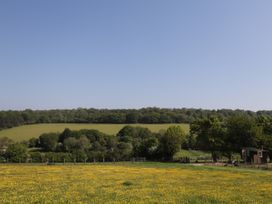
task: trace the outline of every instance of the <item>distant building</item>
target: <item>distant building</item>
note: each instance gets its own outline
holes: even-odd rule
[[[242,158],[246,164],[264,164],[268,163],[268,160],[272,158],[268,157],[271,155],[269,151],[267,150],[254,148],[252,147],[246,147],[242,149]]]

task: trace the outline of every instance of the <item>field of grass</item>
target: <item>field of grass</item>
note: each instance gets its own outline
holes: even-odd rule
[[[101,164],[67,165],[44,166],[38,165],[0,165],[0,203],[97,203],[200,203],[272,203],[272,172],[257,170],[236,169],[229,167],[201,167],[177,164],[145,163],[117,163],[115,164]]]
[[[182,157],[188,157],[193,160],[196,160],[200,158],[211,158],[211,153],[209,152],[200,151],[196,150],[181,150],[181,151],[175,154],[174,156],[174,160],[177,160]]]
[[[109,134],[115,134],[126,125],[124,124],[73,124],[65,123],[67,124],[60,123],[58,124],[43,124],[25,125],[8,129],[7,129],[0,131],[0,137],[8,137],[15,141],[18,141],[27,140],[34,137],[39,137],[42,133],[55,132],[61,132],[66,128],[70,128],[71,130],[90,129],[96,129],[102,132]],[[177,125],[181,126],[184,130],[186,132],[190,131],[189,130],[189,125],[187,124],[133,124],[133,126],[138,126],[145,127],[149,128],[152,132],[157,132],[162,129],[166,129],[171,125]]]
[[[182,150],[176,153],[173,158],[175,160],[173,161],[178,161],[185,157],[191,158],[190,159],[190,161],[193,162],[197,162],[195,161],[202,162],[212,162],[211,152],[207,152],[199,150],[188,150],[182,149]],[[233,160],[235,160],[240,161],[241,157],[239,153],[233,153]],[[224,162],[228,161],[228,158],[224,156],[221,156],[218,161],[224,161]]]

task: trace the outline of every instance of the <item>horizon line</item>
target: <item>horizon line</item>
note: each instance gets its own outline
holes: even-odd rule
[[[29,110],[34,111],[43,111],[62,110],[72,110],[85,109],[108,110],[132,110],[151,109],[166,109],[171,110],[180,109],[178,110],[185,109],[211,111],[229,110],[232,111],[248,111],[258,113],[256,112],[269,111],[267,112],[272,111],[272,109],[264,109],[254,110],[239,108],[209,108],[189,107],[168,107],[150,106],[146,106],[131,108],[121,108],[97,107],[82,107],[78,106],[80,107],[60,108],[26,108],[18,109],[14,108],[4,109],[0,109],[1,112],[12,111],[25,111]]]

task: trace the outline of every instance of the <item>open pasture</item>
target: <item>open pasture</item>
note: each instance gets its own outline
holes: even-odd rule
[[[7,129],[0,131],[0,137],[8,137],[15,141],[18,141],[27,140],[34,137],[39,137],[42,133],[57,132],[61,132],[66,128],[70,128],[71,130],[90,129],[95,129],[105,133],[114,135],[115,134],[127,124],[76,124],[64,123],[60,123],[56,124],[54,123],[52,124],[41,124],[25,125],[8,129]],[[153,132],[157,132],[161,130],[162,129],[166,129],[171,125],[177,125],[181,126],[184,131],[187,132],[189,131],[189,125],[187,124],[131,124],[134,126],[138,126],[145,127],[149,129]]]
[[[45,166],[39,165],[0,165],[0,203],[202,203],[271,203],[272,199],[272,172],[268,171],[239,169],[225,167],[206,167],[175,164],[147,163],[110,163],[110,164],[60,165]]]

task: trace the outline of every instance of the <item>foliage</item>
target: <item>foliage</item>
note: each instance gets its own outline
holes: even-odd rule
[[[44,162],[42,153],[38,152],[34,151],[36,152],[29,152],[30,163],[31,162],[35,162],[33,163],[37,162],[35,163],[40,163]]]
[[[178,161],[182,158],[186,158],[185,157],[192,159],[190,160],[199,161],[212,160],[210,152],[203,151],[197,150],[186,150],[182,149],[182,150],[176,153],[173,158],[175,162],[176,161]]]
[[[39,139],[37,138],[32,138],[30,139],[29,139],[28,143],[28,147],[31,148],[38,147],[39,143]]]
[[[5,155],[6,159],[10,162],[24,162],[26,161],[28,156],[27,153],[27,147],[22,144],[16,143],[12,144],[10,144],[7,149]]]
[[[261,116],[253,118],[243,114],[230,116],[223,121],[216,116],[212,116],[196,120],[190,124],[190,133],[186,134],[183,130],[180,125],[164,125],[168,129],[157,132],[152,132],[144,125],[120,125],[121,129],[116,135],[106,134],[98,130],[92,129],[71,130],[66,127],[62,133],[42,133],[38,139],[32,138],[28,141],[21,142],[21,144],[25,144],[32,150],[40,153],[30,153],[29,159],[35,162],[43,162],[47,159],[55,161],[55,156],[58,161],[66,160],[71,161],[83,162],[90,161],[126,161],[133,158],[142,157],[151,161],[169,161],[173,160],[173,156],[182,149],[188,149],[199,150],[211,153],[213,161],[216,162],[218,158],[227,157],[230,161],[233,155],[241,152],[242,147],[251,147],[272,149],[272,118],[268,116]],[[0,146],[4,151],[6,146],[12,144],[11,140],[7,138],[0,138]],[[1,156],[4,160],[8,157],[2,152]],[[67,159],[62,159],[63,155]]]
[[[133,148],[131,144],[132,143],[119,142],[116,147],[114,151],[114,155],[116,160],[119,161],[123,161],[130,160],[130,159],[132,155]]]
[[[66,110],[32,110],[28,109],[23,111],[0,111],[0,130],[2,129],[9,128],[25,124],[48,123],[112,123],[116,124],[135,123],[153,124],[170,123],[191,123],[198,119],[206,118],[214,115],[222,121],[231,116],[238,115],[249,116],[247,117],[255,118],[259,116],[272,116],[272,111],[262,111],[256,112],[240,110],[230,110],[226,109],[218,110],[189,109],[184,108],[180,109],[172,109],[158,108],[129,109],[84,109],[82,108]]]
[[[242,147],[257,147],[257,138],[262,134],[262,130],[261,128],[257,126],[256,122],[252,118],[240,116],[233,116],[228,119],[226,123],[227,131],[227,136],[228,136],[226,140],[229,144],[227,145],[234,151],[240,151]]]
[[[11,144],[14,142],[9,138],[7,137],[3,137],[1,138],[0,139],[0,149],[2,149],[6,148]]]
[[[216,162],[218,157],[218,152],[222,150],[224,148],[225,142],[224,144],[224,139],[225,131],[217,117],[210,117],[212,118],[208,118],[200,120],[195,121],[191,126],[191,133],[192,135],[196,134],[196,145],[199,149],[207,151],[211,151],[212,157],[214,162]]]
[[[148,128],[145,128],[138,126],[135,127],[128,125],[121,129],[117,135],[120,141],[126,143],[131,143],[131,144],[133,148],[133,152],[132,156],[137,157],[146,157],[149,159],[153,159],[157,150],[158,146],[158,139],[155,134],[151,132]]]
[[[23,140],[28,140],[34,137],[37,138],[42,134],[44,133],[57,132],[62,132],[66,129],[69,128],[70,131],[76,131],[84,129],[93,130],[99,130],[97,131],[102,132],[105,134],[111,135],[115,135],[127,124],[87,124],[63,123],[55,124],[49,123],[51,124],[39,124],[25,125],[8,129],[2,130],[0,132],[0,138],[3,137],[7,137],[15,141],[16,142],[20,142]],[[167,129],[169,126],[174,125],[179,125],[187,134],[189,131],[189,125],[187,124],[131,124],[129,125],[134,127],[137,126],[147,128],[151,131],[156,133],[163,129]],[[59,143],[63,141],[63,140],[60,135]]]
[[[42,134],[39,138],[39,146],[43,148],[44,151],[55,151],[57,147],[59,138],[59,134],[55,133],[46,133]]]
[[[182,144],[186,142],[185,139],[185,134],[179,126],[170,126],[162,136],[160,139],[159,150],[159,151],[161,155],[164,160],[172,160],[175,153],[176,153],[181,150],[181,148]]]

